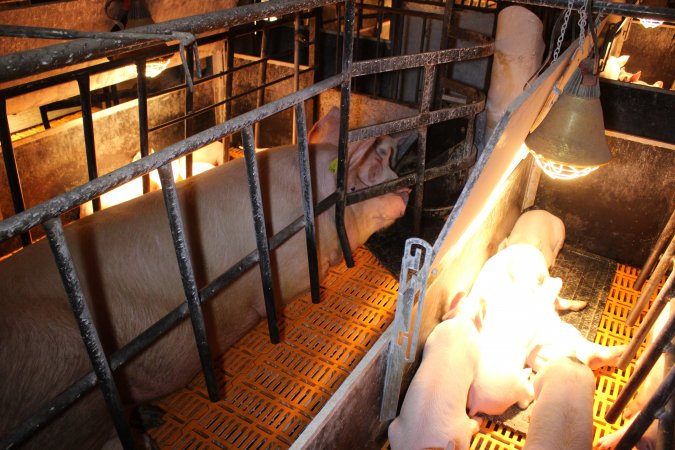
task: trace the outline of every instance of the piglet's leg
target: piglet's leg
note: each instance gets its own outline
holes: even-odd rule
[[[576,357],[593,370],[603,366],[608,366],[615,367],[624,352],[626,348],[626,345],[618,345],[609,347],[594,343],[592,343],[582,338],[576,352]]]
[[[587,306],[587,302],[585,301],[567,299],[560,297],[555,298],[554,306],[556,311],[579,311],[583,309]]]

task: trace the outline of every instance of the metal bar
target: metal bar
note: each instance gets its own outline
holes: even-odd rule
[[[78,380],[56,397],[46,404],[35,414],[19,426],[5,435],[0,442],[0,448],[10,447],[10,443],[19,444],[25,440],[51,420],[58,415],[87,391],[96,385],[96,376],[93,371]],[[136,356],[188,315],[189,311],[187,302],[181,304],[152,325],[110,357],[110,367],[114,371]],[[200,290],[200,298],[202,302],[208,301],[219,291],[233,281],[242,273],[250,268],[258,262],[258,252],[255,250],[218,277],[208,285]],[[305,222],[303,217],[300,217],[270,239],[270,249],[273,251],[302,228]],[[316,216],[328,210],[335,203],[337,196],[333,194],[317,204],[314,210]]]
[[[184,138],[194,134],[194,89],[185,88],[185,104],[186,118],[184,124]],[[195,61],[193,53],[187,50],[186,55],[187,70],[185,72],[185,82],[194,78],[194,69]],[[193,158],[192,153],[188,153],[185,157],[186,179],[192,176],[192,165]]]
[[[7,115],[6,100],[4,97],[0,97],[0,144],[2,151],[3,160],[7,177],[15,215],[25,211],[25,205],[16,162]],[[21,242],[24,247],[30,245],[31,239],[27,229],[21,233]]]
[[[293,92],[298,92],[300,83],[299,78],[300,54],[299,56],[300,48],[300,17],[299,13],[295,13],[294,24],[294,53],[293,88]],[[297,127],[292,127],[292,143],[298,143],[297,131]],[[298,120],[296,116],[298,110],[296,105],[293,111],[293,122],[298,124]]]
[[[616,366],[624,371],[636,353],[639,347],[646,337],[659,316],[675,291],[675,268],[667,279],[663,287],[644,318],[640,326],[623,353]],[[673,261],[671,256],[671,266]]]
[[[171,163],[158,168],[172,236],[177,258],[186,299],[190,313],[192,326],[205,380],[206,385],[210,400],[214,402],[218,401],[220,397],[213,361],[211,357],[202,309],[190,254],[185,234],[183,222],[171,165]]]
[[[48,218],[55,217],[109,190],[159,167],[173,160],[253,124],[258,121],[310,99],[322,92],[339,85],[342,79],[340,74],[319,82],[300,91],[269,103],[256,110],[239,115],[224,123],[215,125],[184,140],[170,145],[158,152],[115,170],[33,207],[0,222],[0,242],[29,229],[43,222]]]
[[[352,76],[356,77],[361,76],[384,72],[397,71],[429,65],[435,65],[458,61],[462,61],[490,56],[494,53],[494,42],[484,41],[468,48],[456,48],[411,55],[405,55],[388,57],[377,60],[358,61],[353,63],[353,71]]]
[[[249,126],[242,129],[242,137],[245,155],[250,197],[255,228],[260,268],[270,339],[272,343],[280,342],[279,328],[276,317],[276,309],[273,290],[273,283],[270,256],[269,243],[267,235],[258,170],[254,145],[253,129]]]
[[[306,240],[310,281],[310,290],[313,303],[319,303],[320,295],[319,265],[318,260],[314,216],[314,206],[313,201],[310,165],[304,103],[299,103],[295,108],[296,123],[298,142],[298,155],[303,201]]]
[[[94,135],[90,86],[90,80],[88,75],[83,75],[77,79],[80,92],[80,98],[82,113],[83,130],[87,162],[88,176],[90,181],[98,177]],[[94,198],[92,201],[94,211],[99,211],[101,207],[100,198]]]
[[[261,38],[261,46],[260,55],[261,61],[259,65],[258,78],[258,87],[256,90],[256,107],[262,106],[265,102],[265,91],[267,76],[267,53],[268,41],[267,32],[263,30]],[[260,145],[261,131],[260,133],[261,122],[256,122],[255,127],[255,147],[260,149]]]
[[[442,20],[442,24],[440,46],[441,49],[447,49],[448,45],[448,40],[451,30],[451,22],[454,4],[454,1],[446,1],[445,5],[445,9]],[[439,68],[437,76],[434,102],[434,107],[437,108],[441,106],[443,89],[441,85],[442,84],[441,80],[447,77],[448,67],[443,65]]]
[[[347,233],[345,227],[344,215],[346,204],[345,188],[347,183],[348,161],[347,149],[349,124],[348,122],[350,102],[353,48],[354,13],[355,15],[354,0],[346,0],[344,23],[345,33],[343,43],[342,74],[342,80],[340,102],[340,129],[338,143],[337,193],[339,197],[335,210],[336,218],[336,227],[338,236],[347,267],[353,267],[354,263]]]
[[[0,82],[20,78],[58,68],[114,55],[121,49],[129,51],[156,45],[156,42],[144,41],[84,39],[30,50],[23,52],[0,56],[0,67],[7,69],[0,72]],[[310,9],[334,3],[338,0],[279,0],[272,2],[251,4],[173,20],[135,28],[135,33],[164,34],[179,32],[190,32],[196,35],[261,20],[271,16],[281,17],[299,10]]]
[[[424,178],[426,159],[427,135],[427,129],[428,125],[424,125],[418,128],[418,145],[416,171],[417,182],[415,186],[415,193],[413,217],[413,232],[415,236],[420,236],[423,204]],[[433,100],[434,88],[434,82],[436,78],[436,66],[432,65],[424,66],[424,74],[423,72],[424,81],[421,101],[419,109],[420,115],[427,115],[431,106]]]
[[[145,59],[141,59],[136,62],[137,74],[137,87],[138,103],[139,125],[139,141],[141,158],[145,157],[149,155],[148,126],[148,111],[147,80],[145,72],[146,68],[146,63]],[[149,175],[145,174],[142,178],[143,194],[150,192],[150,180]]]
[[[639,291],[642,289],[644,283],[647,279],[652,269],[658,260],[661,253],[666,244],[672,237],[675,232],[675,209],[674,209],[666,225],[661,233],[648,258],[641,270],[632,287],[634,290]]]
[[[657,416],[660,409],[663,408],[675,390],[675,367],[673,365],[664,380],[645,406],[637,415],[615,448],[615,450],[629,450],[633,448]]]
[[[51,127],[50,121],[48,115],[48,111],[45,106],[47,105],[43,105],[39,107],[40,114],[44,129],[50,129]]]
[[[293,77],[293,74],[278,78],[271,82],[266,83],[264,86],[259,86],[249,90],[230,97],[222,101],[213,103],[192,113],[193,114],[178,117],[167,121],[163,123],[150,128],[151,132],[159,130],[181,122],[189,118],[198,116],[216,108],[224,104],[230,103],[237,99],[244,97],[253,92],[285,81]],[[313,68],[308,68],[301,71],[301,73],[305,73],[315,69]]]
[[[230,36],[227,39],[226,69],[225,88],[225,98],[229,100],[232,96],[233,88],[234,56],[234,49],[233,42],[234,38]],[[225,102],[225,121],[232,119],[232,102]],[[229,149],[231,144],[231,137],[227,135],[224,142],[226,154],[225,161],[229,161],[230,157]]]
[[[363,140],[368,138],[417,128],[421,126],[429,125],[477,113],[484,107],[484,98],[478,101],[457,107],[433,111],[415,116],[383,123],[377,125],[358,128],[350,131],[349,140],[351,142]]]
[[[647,282],[645,284],[640,296],[631,310],[626,320],[626,324],[633,327],[640,315],[647,305],[671,262],[671,260],[675,254],[675,237],[673,237]]]
[[[675,314],[671,314],[670,318],[663,328],[661,332],[646,349],[630,378],[619,394],[615,402],[607,412],[604,419],[608,422],[613,423],[619,418],[622,411],[633,396],[641,384],[652,369],[654,365],[671,341],[675,332]]]
[[[107,360],[81,288],[80,282],[64,235],[62,222],[60,218],[53,218],[46,221],[44,225],[49,243],[55,260],[81,335],[105,401],[114,423],[119,439],[125,449],[133,449],[134,447],[130,430],[124,416],[122,403]]]

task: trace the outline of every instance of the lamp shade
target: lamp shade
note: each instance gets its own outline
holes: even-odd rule
[[[584,175],[610,161],[612,157],[607,144],[602,109],[599,97],[600,91],[598,78],[595,73],[596,61],[589,56],[581,62],[566,85],[564,90],[537,128],[531,132],[525,140],[525,144],[535,156],[539,165],[548,164],[567,170],[574,175]],[[584,169],[579,174],[578,169]]]

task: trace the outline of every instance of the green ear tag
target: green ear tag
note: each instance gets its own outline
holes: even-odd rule
[[[337,173],[338,161],[338,159],[337,158],[332,161],[331,162],[328,167],[329,171],[333,173]]]

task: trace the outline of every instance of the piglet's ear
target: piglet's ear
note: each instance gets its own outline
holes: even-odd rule
[[[348,144],[348,159],[350,167],[354,167],[356,165],[366,157],[368,152],[371,148],[375,144],[376,138],[371,138],[359,141]]]
[[[340,125],[340,113],[338,107],[332,107],[328,113],[318,121],[314,125],[308,134],[308,142],[311,144],[326,143],[336,146],[338,145]]]

